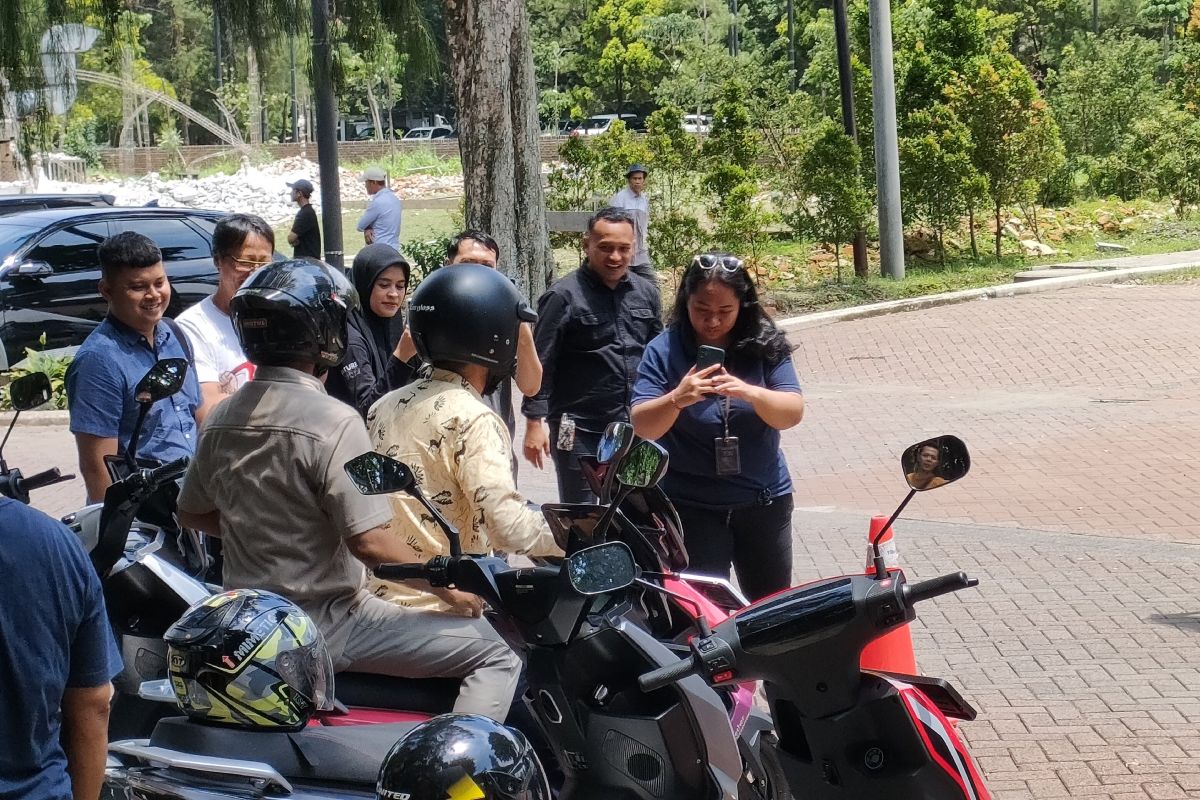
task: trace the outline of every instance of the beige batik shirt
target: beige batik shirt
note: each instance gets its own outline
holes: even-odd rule
[[[528,506],[515,487],[511,465],[512,442],[505,424],[468,382],[452,371],[435,369],[426,377],[386,394],[371,407],[367,419],[373,449],[408,464],[424,494],[460,532],[463,553],[488,553],[495,547],[510,553],[533,555],[562,555],[543,516]],[[449,554],[449,541],[432,516],[413,498],[400,492],[390,496],[395,519],[389,533],[402,538],[415,561]],[[425,591],[369,576],[369,589],[376,595],[405,606],[429,608],[444,607],[441,600]]]

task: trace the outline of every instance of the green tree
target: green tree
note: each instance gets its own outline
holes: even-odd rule
[[[902,190],[906,217],[922,221],[935,231],[939,263],[945,264],[944,232],[948,228],[957,228],[962,220],[986,194],[987,182],[976,169],[972,160],[973,146],[969,130],[945,104],[939,104],[927,111],[916,111],[910,114],[904,126],[910,133],[899,140]]]
[[[1138,121],[1134,126],[1127,157],[1144,178],[1147,188],[1172,201],[1177,215],[1182,218],[1186,215],[1189,206],[1200,202],[1200,118],[1180,108],[1170,108]]]
[[[838,284],[842,282],[840,251],[841,245],[850,241],[856,232],[864,227],[871,210],[871,202],[860,173],[860,152],[858,147],[832,120],[825,120],[798,167],[808,182],[811,195],[813,228],[818,238],[834,245]]]
[[[949,105],[970,131],[974,147],[973,159],[977,170],[987,179],[989,195],[994,213],[996,258],[1000,259],[1003,230],[1000,211],[1005,204],[1024,202],[1037,195],[1042,165],[1038,162],[1049,154],[1061,154],[1061,142],[1051,114],[1024,66],[1008,52],[998,49],[988,56],[974,60],[946,90]]]
[[[649,151],[653,177],[650,199],[651,207],[649,236],[649,246],[658,265],[666,265],[675,274],[690,262],[690,257],[701,248],[704,233],[689,201],[696,193],[696,166],[699,150],[696,138],[682,130],[683,111],[673,106],[655,111],[647,120],[645,144]]]
[[[702,148],[702,157],[707,168],[701,180],[702,187],[710,197],[709,216],[714,225],[714,240],[718,246],[754,261],[758,259],[765,243],[765,230],[772,217],[756,200],[762,148],[761,136],[753,124],[747,105],[747,87],[738,80],[726,82],[714,112],[711,131]]]
[[[646,103],[664,66],[644,37],[647,18],[663,15],[667,0],[603,0],[589,14],[581,29],[581,75],[586,83],[594,89],[601,100],[611,103],[613,112],[622,113],[630,103]]]

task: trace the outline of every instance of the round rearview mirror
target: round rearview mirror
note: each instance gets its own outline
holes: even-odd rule
[[[160,359],[137,384],[135,391],[136,401],[141,404],[151,404],[171,396],[182,389],[187,375],[188,363],[186,359],[180,358]]]
[[[607,464],[620,459],[628,450],[633,443],[634,433],[632,425],[624,422],[613,422],[608,425],[598,445],[596,456],[597,463]]]
[[[49,401],[51,396],[51,383],[49,377],[43,372],[33,372],[16,379],[9,384],[9,397],[12,408],[17,411],[24,411],[35,408]]]
[[[622,542],[611,542],[581,550],[567,558],[564,565],[568,579],[575,591],[584,595],[597,595],[615,591],[628,587],[636,580],[638,572],[631,549]]]
[[[415,486],[415,478],[411,470],[406,464],[382,454],[374,452],[367,452],[346,462],[344,468],[348,476],[362,494],[375,495],[409,491]]]
[[[964,477],[968,473],[970,466],[970,456],[965,443],[957,437],[950,435],[943,435],[920,442],[909,447],[902,456],[901,461],[902,471],[909,486],[916,491],[923,491],[940,487]]]
[[[667,469],[668,461],[667,451],[655,442],[641,441],[630,449],[620,462],[617,469],[616,478],[619,483],[627,487],[644,488],[657,484]]]

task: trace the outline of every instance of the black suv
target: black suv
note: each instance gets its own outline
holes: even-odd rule
[[[25,357],[25,348],[52,349],[78,346],[102,319],[108,306],[97,290],[100,274],[97,247],[106,237],[129,229],[145,234],[160,246],[174,295],[166,315],[173,317],[216,290],[217,275],[210,251],[215,224],[224,216],[223,212],[141,207],[59,208],[0,216],[0,369],[6,369]],[[44,348],[37,343],[43,332],[47,338]]]
[[[0,216],[32,210],[74,207],[112,207],[116,198],[110,194],[18,194],[16,195],[0,195]]]

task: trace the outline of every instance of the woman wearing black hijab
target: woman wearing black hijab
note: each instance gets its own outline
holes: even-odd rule
[[[389,391],[410,382],[414,376],[414,369],[396,356],[397,346],[404,327],[401,312],[404,305],[410,271],[410,266],[401,254],[390,245],[379,243],[366,246],[354,258],[350,276],[360,296],[361,311],[352,313],[349,320],[347,351],[341,365],[328,373],[326,388],[329,394],[353,406],[365,417],[372,404]]]

